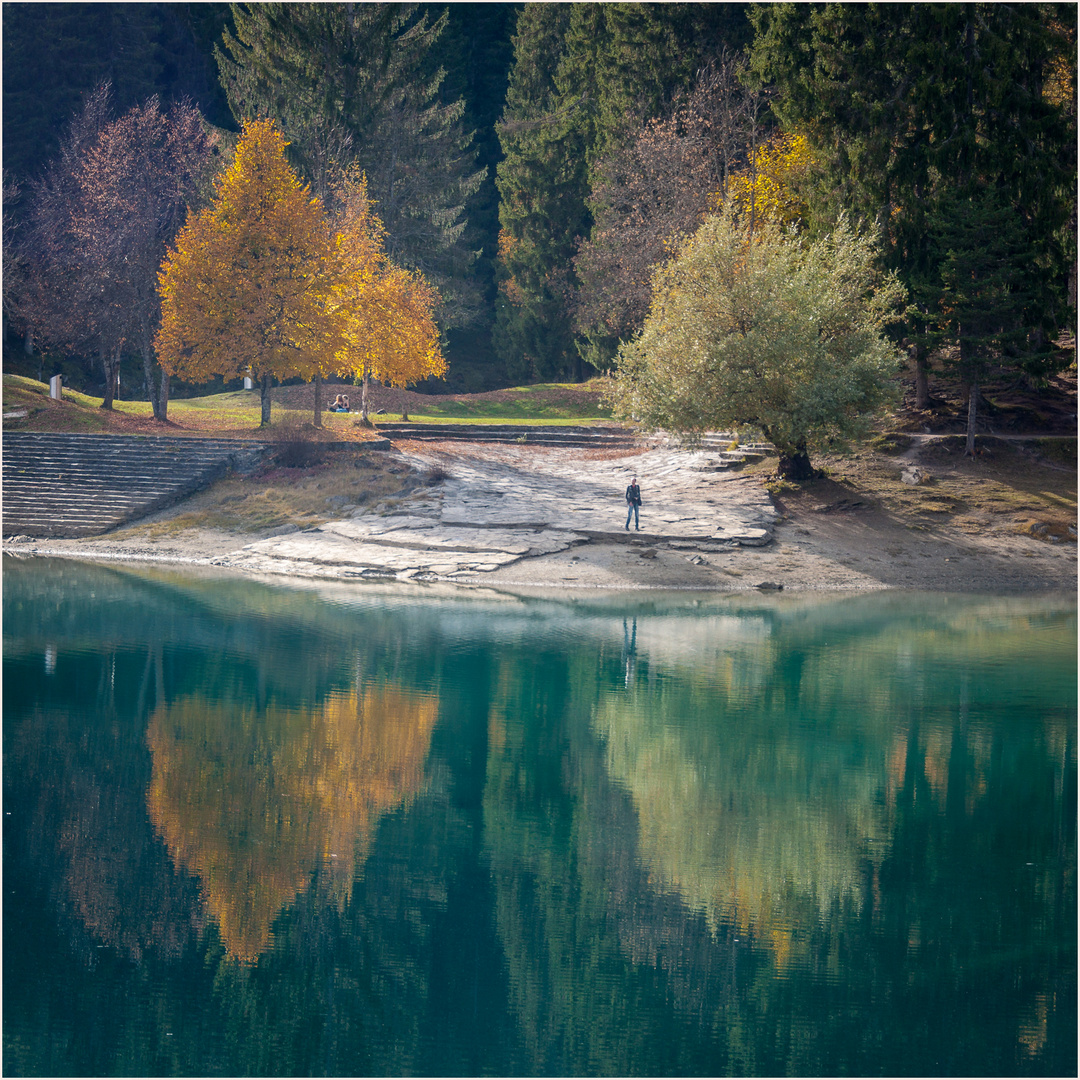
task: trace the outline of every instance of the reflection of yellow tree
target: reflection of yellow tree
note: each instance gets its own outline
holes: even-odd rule
[[[153,756],[153,773],[148,795],[149,812],[174,861],[200,879],[205,900],[230,954],[251,963],[268,946],[273,919],[305,887],[314,872],[332,858],[335,899],[342,904],[357,867],[363,865],[379,816],[410,799],[424,786],[424,768],[438,701],[385,686],[331,697],[315,712],[269,706],[263,711],[188,698],[159,709],[149,724],[148,740]]]

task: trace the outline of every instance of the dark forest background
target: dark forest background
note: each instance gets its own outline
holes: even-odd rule
[[[909,351],[924,405],[930,401],[929,372],[956,345],[969,367],[991,355],[1034,384],[1075,360],[1057,344],[1074,329],[1076,305],[1076,6],[1072,4],[817,5],[691,4],[459,4],[364,5],[363,18],[374,24],[386,12],[386,53],[406,58],[386,86],[402,94],[401,131],[434,102],[447,107],[440,130],[417,136],[417,170],[428,168],[439,185],[430,148],[456,141],[462,150],[454,181],[464,193],[460,235],[443,252],[442,292],[455,292],[442,325],[449,375],[420,389],[474,391],[527,382],[583,379],[609,368],[620,343],[639,331],[648,304],[650,271],[709,211],[733,174],[755,175],[757,149],[788,134],[809,138],[814,164],[792,180],[800,227],[812,235],[844,212],[884,228],[883,268],[898,271],[914,303],[896,338]],[[69,384],[95,387],[95,361],[48,337],[46,320],[33,321],[8,266],[31,264],[36,251],[29,223],[34,192],[94,89],[109,82],[117,117],[157,96],[163,109],[186,100],[195,105],[226,151],[243,114],[264,108],[294,140],[295,164],[318,192],[317,163],[296,130],[306,120],[265,88],[306,50],[320,52],[303,5],[8,3],[3,6],[4,368],[44,377],[63,370]],[[962,297],[965,324],[958,329],[939,316],[949,279],[971,271],[988,281],[982,293]],[[395,257],[426,273],[430,252],[405,239]],[[378,161],[363,159],[364,119],[351,118],[351,152],[371,173]],[[261,34],[282,46],[278,55],[248,44]],[[124,356],[129,385],[143,379],[137,359]],[[341,62],[331,55],[320,78],[340,78]],[[988,314],[985,296],[1008,296]]]
[[[240,131],[221,83],[214,51],[233,22],[229,3],[5,3],[3,7],[3,165],[5,182],[19,183],[23,197],[4,211],[17,221],[26,208],[26,182],[40,175],[59,150],[62,136],[94,88],[111,82],[115,112],[119,115],[156,94],[164,105],[190,99],[210,124],[235,134]],[[502,156],[495,124],[503,107],[513,54],[512,37],[520,4],[464,3],[449,5],[419,5],[432,19],[446,11],[448,20],[439,40],[438,59],[447,72],[439,93],[446,102],[464,100],[463,128],[475,132],[472,143],[478,168],[487,168],[487,177],[469,205],[469,223],[474,246],[483,253],[472,270],[484,291],[487,311],[493,310],[499,225],[495,168]],[[472,327],[450,332],[451,385],[461,389],[491,388],[503,382],[502,366],[491,348],[491,317]],[[58,354],[43,357],[38,349],[29,363],[12,354],[33,375],[64,371],[68,383],[78,385],[94,375]],[[8,319],[5,311],[5,352],[8,348]],[[128,360],[133,380],[138,363]]]

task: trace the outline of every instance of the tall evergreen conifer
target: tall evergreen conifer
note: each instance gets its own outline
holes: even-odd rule
[[[58,149],[65,127],[95,87],[110,82],[118,114],[157,94],[164,108],[189,98],[213,124],[228,123],[228,116],[220,116],[217,73],[200,31],[228,14],[228,4],[127,3],[18,3],[3,5],[3,62],[4,169],[24,181],[35,177]]]
[[[908,318],[907,331],[921,346],[917,375],[919,405],[927,405],[926,348],[934,339],[938,306],[926,297],[925,282],[940,279],[933,214],[954,198],[968,198],[989,185],[1006,200],[1040,271],[1015,289],[1032,295],[1024,316],[1030,333],[1043,337],[1069,322],[1067,282],[1074,263],[1076,184],[1075,83],[1075,7],[1071,5],[1004,5],[976,3],[932,5],[763,5],[752,9],[757,35],[753,49],[754,67],[778,90],[774,108],[784,125],[808,130],[829,170],[828,200],[878,222],[884,236],[884,256],[923,301]],[[1055,64],[1064,58],[1070,71],[1064,96],[1047,92]]]
[[[725,41],[742,45],[745,21],[741,4],[526,4],[518,17],[514,64],[500,131],[505,157],[498,170],[502,232],[502,279],[496,317],[496,344],[513,373],[544,377],[583,373],[583,366],[574,336],[571,309],[576,286],[572,264],[574,254],[593,226],[590,198],[596,166],[607,155],[632,140],[646,121],[660,113],[675,91],[689,86],[707,58],[720,52]]]
[[[463,239],[468,249],[479,252],[472,272],[482,300],[478,318],[471,326],[448,328],[445,337],[447,356],[452,358],[446,384],[460,391],[488,390],[505,384],[505,373],[493,349],[492,336],[496,298],[499,224],[499,197],[494,177],[503,152],[494,126],[505,104],[508,75],[513,55],[511,37],[518,13],[514,5],[503,3],[454,3],[447,8],[447,25],[440,40],[439,55],[448,73],[439,91],[444,104],[461,99],[465,105],[462,121],[465,131],[473,131],[477,165],[484,173],[483,181],[469,203],[468,223]]]
[[[227,34],[216,58],[236,118],[273,117],[290,140],[293,159],[321,198],[330,198],[335,182],[349,164],[366,172],[370,192],[386,229],[388,254],[401,265],[422,272],[444,296],[443,322],[456,326],[474,320],[480,294],[470,273],[476,254],[464,241],[468,203],[482,184],[485,171],[476,169],[469,133],[463,131],[461,99],[445,104],[438,95],[444,74],[433,51],[445,24],[445,14],[431,23],[417,4],[283,4],[233,5],[235,34]]]
[[[942,200],[933,213],[931,239],[937,271],[931,279],[920,284],[921,299],[932,314],[931,331],[937,341],[956,343],[955,369],[968,389],[966,453],[974,454],[980,384],[990,363],[1006,359],[1018,366],[1046,363],[1051,350],[1028,330],[1028,309],[1037,290],[1038,273],[1029,239],[1008,200],[999,189],[984,187],[969,195],[952,195]]]
[[[554,79],[565,50],[565,36],[570,23],[569,5],[530,4],[520,12],[514,39],[515,57],[499,132],[505,157],[498,167],[501,233],[500,248],[502,277],[496,312],[495,343],[512,378],[551,377],[567,373],[574,361],[573,332],[565,313],[567,274],[576,239],[587,229],[585,145],[573,114],[582,104],[581,97],[565,102]]]

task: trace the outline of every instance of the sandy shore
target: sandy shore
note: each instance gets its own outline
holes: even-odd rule
[[[1039,541],[1021,536],[1010,542],[980,540],[938,529],[934,536],[913,535],[908,530],[875,520],[807,521],[794,517],[777,525],[775,542],[763,547],[742,548],[720,555],[708,554],[702,564],[694,564],[687,553],[656,548],[656,557],[642,558],[649,549],[594,543],[571,551],[520,562],[485,575],[485,584],[512,586],[699,589],[729,591],[753,589],[763,585],[779,585],[785,590],[860,590],[893,589],[969,592],[1077,591],[1076,546],[1052,548]]]

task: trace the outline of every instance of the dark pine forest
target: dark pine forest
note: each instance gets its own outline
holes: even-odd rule
[[[734,191],[748,193],[755,213],[774,213],[811,239],[843,214],[880,230],[882,269],[898,273],[910,304],[891,332],[907,357],[921,404],[932,402],[934,373],[950,373],[975,386],[992,367],[1034,387],[1075,361],[1070,344],[1076,313],[1076,6],[1071,4],[818,5],[690,4],[484,4],[302,5],[7,3],[3,12],[4,369],[102,392],[106,346],[68,327],[74,258],[61,244],[65,176],[95,131],[156,99],[161,112],[192,105],[207,134],[207,165],[191,167],[154,228],[162,254],[190,210],[205,205],[246,119],[270,116],[289,139],[292,165],[324,200],[339,169],[363,168],[395,261],[424,273],[444,297],[440,323],[449,374],[422,387],[431,392],[476,391],[529,382],[581,380],[612,368],[621,345],[640,332],[649,309],[651,273]],[[123,381],[152,393],[152,366],[129,331],[113,333]],[[90,117],[88,102],[107,83],[107,116]]]

